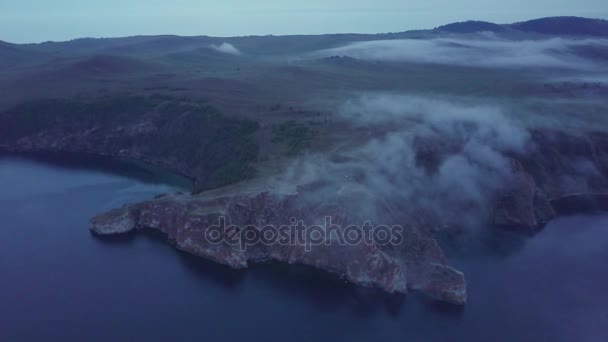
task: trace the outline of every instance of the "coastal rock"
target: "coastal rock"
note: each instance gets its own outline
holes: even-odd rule
[[[126,211],[119,209],[115,209],[107,213],[100,215],[96,218],[96,224],[95,229],[93,229],[94,232],[106,235],[121,234],[127,233],[132,230],[136,223],[136,219],[131,211]]]
[[[274,261],[305,264],[340,274],[353,283],[378,287],[390,292],[406,293],[408,289],[416,289],[439,299],[461,304],[466,301],[466,285],[463,274],[450,268],[431,232],[466,224],[495,225],[528,233],[537,231],[558,214],[608,208],[608,134],[600,132],[579,132],[575,134],[543,128],[529,130],[529,146],[516,152],[497,149],[502,162],[497,169],[506,171],[492,187],[482,182],[483,198],[481,208],[458,200],[428,211],[423,200],[417,208],[414,196],[397,204],[389,202],[392,215],[378,215],[381,221],[397,216],[398,224],[408,224],[405,242],[402,246],[356,245],[323,245],[309,251],[305,245],[255,245],[243,250],[231,244],[210,244],[204,238],[204,230],[217,222],[220,216],[228,217],[228,223],[242,226],[253,224],[260,226],[289,224],[291,217],[302,218],[308,224],[318,224],[318,219],[328,216],[342,226],[361,223],[356,210],[344,208],[353,197],[334,198],[332,203],[317,204],[313,201],[301,201],[298,194],[282,194],[266,191],[226,193],[191,195],[171,195],[114,210],[93,218],[91,228],[97,234],[119,234],[138,229],[156,229],[166,234],[180,249],[237,268],[246,268],[251,261]],[[220,115],[210,108],[167,101],[128,98],[109,103],[111,109],[106,116],[108,102],[87,104],[58,101],[44,102],[18,107],[0,115],[0,147],[4,150],[19,152],[35,151],[65,153],[79,153],[135,160],[162,167],[195,180],[197,190],[219,188],[248,178],[259,148],[254,138],[257,123]],[[446,158],[461,154],[468,137],[465,133],[457,139],[417,136],[412,139],[416,166],[426,178],[436,176]],[[366,208],[384,202],[384,198],[367,201],[363,192],[356,197]],[[350,185],[357,185],[357,170],[346,170],[356,176],[348,177]],[[475,220],[462,220],[470,206]],[[426,183],[418,190],[424,193],[431,184]]]
[[[509,184],[506,185],[506,189],[499,194],[494,204],[493,223],[494,225],[511,229],[529,232],[534,232],[554,218],[556,214],[550,204],[549,200],[541,189],[537,186],[536,182],[532,176],[526,172],[520,162],[515,159],[511,159],[511,178]]]
[[[502,154],[508,162],[503,183],[498,186],[494,194],[488,194],[489,210],[487,223],[507,229],[531,233],[538,231],[557,215],[604,208],[601,194],[608,193],[608,134],[599,132],[572,134],[550,129],[534,129],[529,132],[530,138],[525,149],[519,152],[506,152]],[[443,161],[464,148],[463,142],[442,140],[437,138],[416,137],[413,141],[417,165],[431,175],[435,174]]]
[[[277,195],[266,192],[253,193],[219,197],[208,196],[170,195],[146,202],[125,206],[97,216],[91,220],[91,230],[98,235],[112,235],[140,229],[153,229],[164,233],[179,249],[237,269],[246,268],[250,263],[270,261],[306,265],[337,274],[354,284],[379,288],[390,293],[407,293],[409,289],[420,291],[436,299],[459,305],[466,303],[466,283],[463,274],[446,265],[443,253],[432,236],[414,228],[405,227],[402,243],[389,249],[363,242],[355,244],[341,243],[333,238],[321,244],[309,246],[306,242],[288,243],[259,243],[247,244],[243,237],[235,243],[231,238],[231,229],[217,230],[223,236],[220,242],[210,241],[207,228],[218,226],[220,218],[225,218],[226,226],[250,227],[255,224],[255,229],[271,225],[277,227],[290,224],[292,216],[313,225],[318,217],[331,217],[334,223],[339,222],[342,228],[347,223],[352,223],[339,206],[303,206],[297,195]]]

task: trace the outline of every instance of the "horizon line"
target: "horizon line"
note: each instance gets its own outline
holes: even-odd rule
[[[470,19],[459,21],[455,21],[451,22],[431,28],[420,28],[406,29],[402,31],[378,32],[339,32],[317,33],[300,33],[278,34],[269,33],[263,34],[224,35],[188,34],[167,33],[149,34],[119,35],[115,36],[86,36],[71,38],[60,40],[46,40],[31,42],[13,42],[6,40],[0,39],[0,43],[5,43],[15,45],[35,45],[53,43],[65,43],[80,40],[88,40],[119,39],[143,37],[172,37],[195,38],[200,37],[224,39],[254,37],[282,37],[305,36],[343,35],[384,35],[397,34],[421,31],[433,31],[440,27],[456,23],[477,22],[484,22],[499,25],[509,25],[542,19],[555,18],[576,18],[583,19],[604,21],[608,22],[608,17],[604,18],[600,17],[586,17],[569,15],[558,16],[536,17],[527,20],[504,23],[497,23],[490,21],[475,19]]]

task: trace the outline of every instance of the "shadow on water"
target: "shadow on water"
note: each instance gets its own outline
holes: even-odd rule
[[[438,302],[419,294],[413,293],[407,295],[397,294],[389,294],[375,288],[369,288],[353,285],[336,274],[319,270],[313,267],[302,265],[292,265],[276,262],[265,262],[253,264],[246,270],[235,270],[228,267],[177,249],[171,246],[181,266],[203,282],[212,282],[220,285],[226,291],[243,291],[242,285],[249,281],[266,286],[291,298],[301,298],[323,311],[335,311],[346,310],[354,316],[361,317],[368,317],[381,312],[397,318],[407,305],[421,305],[442,316],[452,318],[457,318],[464,312],[462,307]],[[114,236],[101,236],[91,233],[94,238],[101,243],[115,245],[132,245],[140,238],[167,247],[168,242],[165,235],[157,231],[151,230],[143,230]]]
[[[292,265],[276,262],[269,262],[265,263],[259,263],[251,267],[249,276],[256,279],[275,290],[296,298],[305,298],[307,302],[324,311],[336,311],[345,308],[351,311],[353,315],[364,317],[370,316],[377,312],[384,310],[389,313],[398,315],[404,300],[404,296],[387,294],[377,289],[356,286],[343,279],[338,275],[303,265]]]
[[[204,282],[211,282],[217,284],[223,289],[230,292],[243,291],[243,286],[246,282],[251,281],[272,290],[286,295],[291,298],[302,299],[323,311],[334,311],[345,310],[358,317],[368,317],[380,312],[384,313],[397,318],[408,305],[422,305],[443,316],[456,317],[462,313],[462,308],[437,302],[418,294],[400,295],[386,293],[378,289],[355,286],[337,275],[304,265],[292,265],[276,262],[253,263],[247,270],[235,270],[207,259],[189,254],[171,246],[178,263],[192,275]],[[115,174],[148,184],[182,185],[185,183],[171,183],[166,176],[153,168],[109,157],[79,154],[51,153],[29,153],[9,154],[0,152],[0,157],[18,158],[42,162],[55,167],[78,170],[93,171]],[[135,246],[138,240],[143,239],[167,247],[170,243],[164,234],[154,230],[141,230],[118,235],[101,236],[91,232],[91,237],[100,243],[123,248]]]
[[[182,261],[190,270],[205,280],[210,279],[224,284],[228,283],[236,288],[239,283],[248,279],[269,287],[274,291],[282,293],[291,298],[300,298],[324,312],[332,312],[344,310],[357,317],[369,317],[381,312],[385,313],[393,317],[398,317],[408,305],[421,305],[442,316],[452,318],[459,317],[463,312],[463,307],[439,302],[418,293],[402,294],[389,294],[377,288],[357,286],[345,280],[337,274],[320,270],[310,266],[277,262],[266,262],[251,264],[248,270],[233,270],[210,261],[184,252],[177,251]]]
[[[122,247],[134,246],[137,241],[143,239],[163,247],[171,247],[181,265],[190,272],[198,277],[216,282],[228,289],[235,289],[243,279],[244,275],[244,271],[232,269],[228,267],[203,258],[201,258],[175,248],[173,243],[167,239],[166,235],[160,232],[148,229],[137,231],[131,231],[127,233],[114,235],[100,235],[90,231],[90,235],[99,243],[114,246],[118,245]]]
[[[133,231],[127,233],[114,235],[107,235],[103,236],[95,233],[89,230],[90,236],[98,242],[103,244],[114,245],[124,245],[126,246],[133,245],[139,237],[137,232]]]
[[[567,195],[557,199],[552,200],[551,204],[555,211],[561,216],[573,216],[581,214],[600,214],[608,212],[608,194],[602,193],[597,193],[595,194],[575,194]]]
[[[473,230],[460,230],[456,232],[444,231],[437,236],[438,241],[446,253],[450,257],[464,258],[503,259],[516,255],[524,249],[531,238],[542,232],[546,227],[538,230],[526,232],[525,231],[509,230],[508,227],[491,226]],[[601,216],[608,214],[608,194],[595,194],[593,195],[576,195],[566,196],[561,199],[552,202],[558,215],[554,220],[561,218],[574,217],[581,215]]]
[[[376,289],[355,286],[336,275],[307,266],[272,262],[254,264],[248,270],[234,270],[206,259],[173,249],[180,264],[191,274],[204,283],[212,282],[219,285],[225,290],[234,292],[268,290],[285,295],[296,300],[303,300],[307,303],[324,312],[345,312],[354,317],[370,317],[380,313],[385,313],[392,317],[400,317],[418,313],[420,309],[437,317],[453,321],[461,321],[469,307],[452,305],[436,301],[421,294],[413,292],[407,295],[391,295]],[[523,250],[530,241],[529,235],[492,227],[467,238],[466,244],[456,240],[466,238],[461,236],[443,239],[442,243],[446,246],[446,251],[460,259],[477,259],[490,257],[499,260],[508,258]],[[146,230],[121,236],[96,238],[104,243],[113,244],[132,244],[136,239],[144,238],[167,247],[167,241],[164,235],[156,231]]]
[[[186,178],[145,163],[113,157],[81,153],[55,152],[9,152],[0,150],[0,158],[8,158],[21,159],[29,161],[40,162],[50,166],[71,170],[101,172],[120,176],[146,184],[158,185],[161,184],[172,186],[186,190],[192,189],[192,182]]]
[[[451,304],[444,302],[434,300],[421,294],[417,294],[417,300],[419,300],[425,308],[437,315],[448,318],[457,319],[463,316],[465,312],[466,306],[456,305]]]
[[[203,258],[198,257],[183,251],[175,249],[178,259],[182,266],[192,274],[201,279],[206,281],[209,280],[217,283],[227,290],[232,291],[236,291],[244,279],[245,277],[245,270],[235,270],[228,267]]]
[[[473,231],[462,231],[454,233],[444,232],[437,237],[438,241],[448,256],[448,257],[469,258],[488,258],[503,259],[516,254],[525,248],[530,236],[519,232],[507,230],[499,227],[486,227]]]

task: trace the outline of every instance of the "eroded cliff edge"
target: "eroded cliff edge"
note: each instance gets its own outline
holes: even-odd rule
[[[333,222],[345,227],[351,224],[361,224],[364,213],[353,213],[348,196],[336,195],[331,202],[315,203],[306,200],[307,194],[322,185],[299,186],[288,193],[272,190],[245,191],[234,193],[210,192],[195,196],[181,194],[169,195],[143,203],[130,205],[99,215],[91,220],[91,230],[98,234],[116,234],[141,229],[155,229],[164,233],[179,249],[236,268],[243,268],[255,261],[273,261],[303,264],[339,274],[354,284],[378,287],[389,292],[405,293],[409,290],[417,290],[439,300],[462,305],[467,299],[465,275],[450,267],[434,236],[437,231],[459,228],[457,223],[448,221],[452,214],[447,207],[445,218],[430,217],[421,212],[416,216],[401,216],[392,223],[401,222],[407,228],[403,245],[396,246],[357,245],[353,246],[333,244],[306,251],[304,245],[253,246],[244,251],[233,245],[225,244],[211,244],[204,239],[205,228],[217,223],[219,216],[227,217],[228,224],[265,226],[289,224],[291,217],[302,219],[308,224],[316,224],[320,218],[331,216]],[[495,193],[486,224],[529,233],[535,232],[560,213],[606,209],[608,138],[601,133],[575,137],[552,131],[533,131],[534,148],[530,154],[524,156],[508,155],[513,173],[509,183]],[[421,160],[435,160],[446,152],[435,149],[422,148],[418,150]],[[371,196],[366,202],[378,206],[375,212],[386,210]],[[394,217],[388,210],[384,218]]]
[[[341,205],[317,205],[303,201],[298,193],[285,194],[254,192],[220,196],[174,194],[161,197],[147,202],[130,205],[99,215],[91,220],[91,231],[103,235],[119,234],[140,229],[154,229],[163,233],[181,250],[209,259],[236,269],[245,268],[251,263],[267,261],[285,262],[291,264],[302,264],[338,274],[354,284],[377,287],[391,293],[407,293],[409,289],[419,290],[439,300],[462,305],[466,302],[466,284],[463,274],[449,267],[441,249],[428,232],[412,227],[404,227],[402,244],[387,247],[368,243],[346,244],[335,241],[312,246],[307,250],[305,243],[278,243],[268,244],[260,243],[246,246],[231,244],[224,240],[220,243],[210,242],[205,234],[208,227],[218,224],[220,217],[224,217],[227,225],[264,227],[271,225],[277,227],[290,223],[292,217],[303,221],[305,225],[320,224],[319,219],[330,217],[333,223],[341,227],[362,223],[348,214]]]
[[[380,145],[380,149],[341,152],[321,159],[321,175],[277,181],[271,175],[255,181],[264,186],[240,187],[204,192],[198,195],[174,194],[113,210],[92,219],[90,229],[99,234],[118,234],[140,229],[155,229],[164,233],[180,249],[235,268],[242,268],[254,262],[273,261],[304,264],[339,274],[355,284],[378,287],[389,292],[405,293],[409,290],[418,290],[440,300],[458,304],[466,303],[466,282],[463,274],[451,268],[434,237],[438,231],[466,229],[468,224],[491,225],[530,233],[538,230],[558,214],[606,208],[608,188],[608,134],[601,132],[568,133],[562,130],[536,128],[526,130],[525,147],[516,151],[492,149],[492,156],[500,154],[500,163],[484,163],[465,153],[472,135],[479,134],[474,122],[465,122],[463,135],[456,136],[420,134],[416,131],[399,133],[400,145]],[[38,151],[71,152],[131,158],[161,166],[196,179],[203,189],[232,183],[247,177],[257,151],[256,141],[251,138],[256,124],[223,117],[206,107],[147,100],[127,107],[122,102],[99,111],[109,111],[112,115],[99,120],[100,113],[85,115],[81,107],[63,103],[46,118],[44,112],[28,112],[31,108],[17,108],[18,113],[6,113],[0,116],[0,143],[4,149],[17,152]],[[306,252],[304,245],[250,246],[246,251],[227,244],[210,244],[201,237],[206,228],[220,217],[225,216],[231,225],[286,225],[292,217],[314,224],[327,215],[343,227],[370,219],[376,224],[400,224],[407,228],[403,245],[390,247],[375,245],[327,245]],[[466,159],[469,164],[482,171],[476,190],[483,189],[483,196],[459,196],[458,188],[430,189],[447,161]],[[412,164],[387,175],[384,167],[371,174],[361,169],[360,159],[376,152],[386,151],[390,147],[387,159],[401,148],[412,148],[403,155],[412,155]],[[484,183],[482,177],[500,175],[500,182]],[[389,184],[391,192],[375,192],[374,186],[383,187]],[[472,181],[455,174],[452,180],[465,182]],[[374,182],[376,176],[384,177],[382,185]],[[406,191],[410,181],[415,191]],[[407,168],[416,168],[415,173],[407,173]],[[376,138],[391,142],[395,138]],[[396,164],[410,161],[397,159]],[[453,199],[443,197],[455,193]]]

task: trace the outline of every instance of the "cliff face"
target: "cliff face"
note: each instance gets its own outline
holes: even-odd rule
[[[102,235],[117,234],[139,229],[154,229],[164,233],[181,250],[210,259],[233,268],[244,268],[253,262],[272,261],[306,265],[338,274],[354,284],[377,287],[391,293],[407,293],[409,289],[415,289],[440,300],[463,305],[466,301],[466,285],[463,274],[447,266],[444,255],[430,233],[411,227],[404,227],[403,239],[400,243],[389,248],[375,243],[342,243],[338,237],[312,246],[304,239],[297,241],[293,235],[291,242],[266,243],[250,240],[244,247],[245,239],[243,234],[235,244],[229,235],[235,231],[217,230],[222,238],[221,242],[210,241],[206,233],[208,228],[218,224],[220,216],[225,218],[225,226],[252,227],[258,231],[270,225],[276,227],[290,224],[292,216],[308,225],[318,223],[318,218],[328,218],[343,231],[344,227],[357,224],[357,220],[346,214],[340,205],[323,206],[307,205],[302,202],[299,194],[275,194],[267,192],[253,192],[220,197],[211,197],[206,195],[192,196],[179,194],[166,196],[147,202],[126,206],[95,217],[91,222],[91,231]]]
[[[530,231],[538,230],[557,215],[579,211],[606,210],[605,197],[608,192],[608,135],[604,133],[591,133],[580,135],[569,135],[562,132],[544,130],[531,131],[531,143],[528,153],[512,157],[512,164],[516,175],[505,192],[500,195],[495,207],[494,223],[503,226]],[[569,199],[569,205],[563,204],[565,198]]]
[[[497,190],[489,196],[490,208],[488,223],[509,229],[531,232],[539,230],[558,214],[580,211],[606,210],[605,197],[608,192],[608,134],[596,132],[573,135],[559,131],[538,129],[530,132],[530,138],[524,151],[516,153],[507,153],[503,156],[508,160],[509,175]],[[446,157],[462,149],[462,145],[443,141],[423,141],[417,140],[415,145],[417,153],[417,161],[430,172]]]
[[[449,267],[441,249],[433,237],[432,225],[424,224],[425,219],[420,217],[411,218],[412,227],[406,225],[403,242],[395,246],[372,244],[345,245],[336,243],[318,246],[307,250],[305,244],[254,244],[243,250],[237,245],[226,243],[214,244],[205,239],[206,228],[217,224],[219,217],[226,217],[228,225],[263,227],[267,225],[279,226],[289,224],[292,217],[301,219],[308,224],[318,224],[319,218],[331,217],[333,222],[343,228],[353,224],[361,224],[363,218],[347,209],[348,198],[335,197],[333,202],[317,204],[302,199],[313,186],[304,186],[289,194],[270,191],[252,191],[226,195],[202,194],[198,196],[170,195],[147,202],[126,206],[95,217],[91,222],[91,228],[95,233],[106,235],[147,228],[162,231],[180,249],[235,268],[246,268],[251,262],[272,261],[303,264],[339,274],[349,281],[360,285],[377,287],[390,292],[405,293],[409,290],[416,290],[443,301],[458,304],[466,303],[466,283],[463,274]],[[584,210],[607,209],[608,180],[606,135],[597,133],[580,136],[571,136],[552,131],[533,131],[529,151],[524,155],[509,156],[512,177],[506,185],[494,195],[490,223],[504,228],[532,232],[537,231],[558,214]],[[421,160],[438,160],[455,147],[439,144],[430,149],[428,144],[418,146]]]
[[[118,234],[141,229],[155,229],[165,234],[180,249],[235,268],[243,268],[254,262],[271,261],[304,264],[335,273],[356,284],[378,287],[389,292],[405,293],[409,290],[418,290],[440,300],[458,304],[466,303],[466,284],[463,274],[449,267],[441,249],[433,237],[433,233],[454,223],[467,207],[452,201],[457,207],[440,206],[441,213],[423,210],[432,196],[416,203],[391,203],[375,194],[365,197],[365,193],[349,192],[359,182],[356,169],[339,176],[349,180],[339,187],[315,191],[316,182],[293,184],[293,191],[281,191],[271,187],[260,190],[249,190],[204,192],[199,195],[174,194],[113,210],[92,219],[91,230],[100,235]],[[255,130],[254,124],[224,117],[208,109],[161,102],[157,103],[136,103],[121,110],[78,104],[52,104],[49,116],[37,106],[18,108],[19,113],[0,114],[0,146],[11,151],[38,151],[79,152],[132,158],[165,167],[196,179],[200,187],[217,187],[235,182],[247,174],[250,163],[257,154],[257,147],[251,136]],[[608,134],[595,132],[573,135],[558,131],[536,129],[530,132],[529,146],[516,153],[503,152],[509,177],[499,186],[488,191],[486,216],[479,218],[479,225],[492,225],[534,233],[558,214],[608,208]],[[256,243],[243,248],[237,243],[213,243],[204,237],[207,230],[225,216],[227,225],[263,227],[289,225],[293,217],[309,225],[329,216],[342,230],[352,224],[360,225],[369,218],[349,205],[354,193],[358,204],[373,207],[375,224],[404,225],[403,240],[393,245],[375,243],[349,244],[332,242],[311,247],[304,243]],[[443,160],[463,149],[462,142],[439,138],[414,138],[411,146],[417,165],[429,180]],[[230,238],[225,230],[221,238]],[[407,180],[393,184],[409,184]]]

